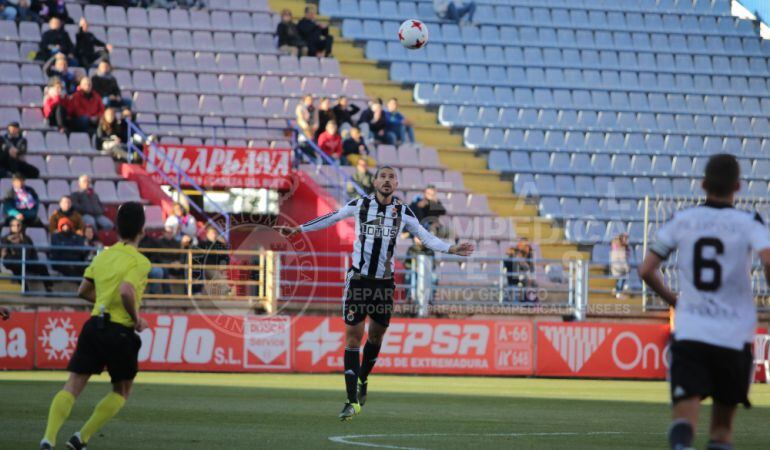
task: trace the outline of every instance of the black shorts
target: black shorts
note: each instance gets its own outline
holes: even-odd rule
[[[674,340],[671,346],[671,355],[670,378],[672,404],[688,398],[697,397],[702,399],[710,396],[717,402],[728,405],[736,405],[741,403],[750,408],[748,396],[749,389],[753,378],[753,356],[750,343],[741,350],[736,350],[712,345],[695,341],[678,341]]]
[[[356,325],[369,316],[372,320],[385,327],[389,326],[390,319],[393,311],[393,300],[395,288],[395,282],[391,279],[372,279],[362,277],[351,269],[346,276],[346,285],[344,297],[343,317],[346,325]]]
[[[120,381],[133,380],[138,372],[138,353],[141,346],[141,339],[132,328],[110,322],[107,318],[101,319],[105,325],[100,329],[99,325],[100,317],[91,317],[84,325],[79,336],[76,349],[67,367],[68,371],[80,374],[100,374],[106,366],[113,383]]]

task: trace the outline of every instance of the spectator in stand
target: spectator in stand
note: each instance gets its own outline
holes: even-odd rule
[[[47,20],[51,18],[57,18],[66,24],[73,24],[74,22],[67,12],[66,7],[66,0],[48,0],[40,2],[41,4],[39,11],[39,15],[43,18]]]
[[[337,104],[332,108],[333,116],[342,130],[346,125],[353,126],[354,124],[353,116],[361,110],[357,105],[350,103],[346,97],[342,96],[339,99]]]
[[[90,177],[83,173],[78,180],[79,190],[70,194],[74,210],[81,214],[85,225],[107,231],[112,230],[113,224],[111,220],[104,215],[104,208],[98,195],[94,190],[92,186]]]
[[[18,12],[13,6],[9,4],[7,0],[0,0],[0,19],[4,20],[13,21],[17,19]]]
[[[310,95],[305,95],[302,100],[295,109],[295,113],[297,124],[307,138],[312,139],[315,135],[316,131],[318,128],[318,114],[313,103],[313,97]]]
[[[348,138],[343,141],[343,153],[342,164],[346,163],[352,166],[357,166],[358,161],[361,159],[365,159],[370,167],[376,167],[377,164],[375,159],[370,156],[369,150],[361,134],[360,129],[356,126],[350,128],[350,134]]]
[[[59,208],[49,217],[49,233],[52,234],[56,232],[58,228],[58,223],[61,218],[66,217],[71,221],[73,230],[76,233],[82,235],[86,225],[81,215],[72,208],[72,199],[66,195],[59,200]]]
[[[58,53],[47,60],[43,66],[44,73],[50,78],[57,77],[63,82],[65,88],[65,92],[70,95],[76,92],[78,83],[76,75],[69,67],[69,63],[66,56],[60,53]]]
[[[371,194],[374,190],[373,183],[374,179],[373,175],[369,172],[366,158],[360,158],[356,164],[356,170],[351,177],[352,181],[359,185],[366,195]],[[360,197],[360,196],[352,183],[349,183],[347,187],[347,191],[350,198],[353,199]]]
[[[86,225],[83,234],[85,245],[94,249],[89,251],[86,257],[86,261],[90,261],[105,247],[99,238],[94,227],[90,225]]]
[[[434,10],[439,18],[445,19],[459,24],[464,16],[468,15],[468,23],[472,23],[476,8],[476,4],[473,0],[466,3],[455,0],[433,0]]]
[[[74,131],[83,131],[93,135],[102,116],[103,116],[105,108],[100,95],[93,91],[90,77],[83,77],[80,81],[78,91],[70,97],[67,108],[68,113],[70,120],[70,128]]]
[[[435,185],[428,185],[421,196],[416,197],[409,207],[414,213],[419,222],[427,229],[434,234],[443,238],[449,237],[451,233],[449,229],[444,225],[440,223],[439,218],[446,214],[446,210],[437,195],[437,191]]]
[[[110,156],[115,160],[125,161],[128,155],[127,151],[120,134],[121,130],[121,126],[116,117],[115,109],[109,107],[105,109],[103,117],[101,118],[97,127],[95,138],[96,148],[104,155]]]
[[[63,92],[62,83],[59,78],[52,78],[46,90],[43,106],[43,114],[47,121],[49,126],[57,128],[59,132],[63,133],[67,131],[66,124],[67,110],[66,112],[67,99]]]
[[[79,250],[71,247],[85,247],[85,238],[75,233],[72,221],[66,217],[61,217],[56,225],[57,232],[51,235],[51,250],[49,253],[49,258],[52,263],[52,268],[67,277],[82,277],[85,270],[84,263],[89,253],[87,250]]]
[[[37,0],[4,0],[0,3],[4,3],[6,8],[11,8],[15,10],[15,19],[17,22],[24,21],[39,21],[39,18],[33,10],[33,4],[37,3]]]
[[[114,107],[119,108],[124,106],[130,108],[132,105],[131,99],[122,97],[120,88],[116,79],[112,74],[112,70],[110,62],[106,59],[99,60],[97,71],[92,77],[93,90],[101,96],[103,102],[106,107]]]
[[[62,21],[59,17],[52,17],[49,21],[49,29],[42,34],[37,53],[35,59],[39,61],[47,61],[56,54],[62,54],[67,58],[76,63],[74,56],[75,47],[69,35],[65,30],[63,26]]]
[[[305,7],[305,17],[298,22],[297,26],[300,36],[307,45],[309,56],[326,57],[332,57],[333,37],[329,33],[328,26],[317,23],[316,18],[316,7],[312,4]]]
[[[394,134],[388,131],[388,122],[382,106],[381,100],[378,99],[372,102],[369,109],[360,115],[359,126],[365,123],[367,124],[372,139],[376,140],[377,142],[394,145],[396,139]]]
[[[320,134],[318,140],[318,147],[339,164],[342,156],[342,139],[338,132],[337,124],[333,120],[326,122],[325,131]]]
[[[109,54],[112,50],[112,44],[107,44],[100,40],[92,33],[88,31],[89,25],[85,17],[81,17],[79,24],[79,30],[76,36],[76,44],[75,53],[80,65],[85,68],[89,68],[98,62],[108,60]]]
[[[38,226],[42,225],[38,216],[38,211],[40,204],[37,192],[32,188],[25,185],[25,177],[17,172],[12,179],[12,186],[7,192],[4,200],[3,209],[5,216],[5,224],[7,225],[11,220],[16,219],[21,220],[25,227]]]
[[[202,271],[206,280],[211,280],[212,282],[206,283],[206,290],[208,295],[227,295],[230,290],[229,286],[221,280],[227,280],[226,267],[229,263],[229,255],[224,253],[228,250],[227,244],[224,238],[218,234],[217,229],[209,224],[206,228],[205,239],[201,241],[199,247],[207,252],[203,256],[202,265],[209,266]],[[219,268],[214,268],[210,266],[219,266]]]
[[[165,227],[175,227],[177,231],[176,241],[181,241],[183,236],[190,236],[196,246],[197,244],[197,224],[195,219],[182,204],[177,202],[173,206],[173,214],[168,216],[165,222]]]
[[[387,129],[388,133],[392,133],[394,135],[397,145],[405,142],[414,143],[415,141],[414,132],[412,123],[401,114],[398,110],[398,102],[396,98],[388,99],[386,117],[388,124]]]
[[[39,169],[25,161],[25,156],[27,152],[27,140],[22,134],[20,126],[18,122],[12,122],[8,124],[7,133],[0,137],[0,178],[4,178],[14,173],[20,173],[26,178],[39,178]]]
[[[628,241],[628,235],[622,232],[611,241],[610,260],[610,268],[611,274],[616,280],[614,291],[616,298],[620,299],[624,297],[628,286],[628,279],[630,272],[630,266],[629,262],[630,252],[630,247]]]
[[[326,126],[328,122],[334,120],[334,114],[331,107],[329,98],[324,97],[320,99],[317,115],[318,113],[318,125],[315,133],[314,138],[317,142],[319,135],[326,130]]]
[[[26,261],[26,267],[23,268],[26,276],[50,276],[46,264],[37,264],[38,256],[34,244],[30,237],[26,235],[23,224],[19,219],[11,219],[9,226],[9,233],[0,238],[0,245],[2,248],[0,255],[3,261],[3,265],[17,277],[22,276],[22,260]],[[49,281],[43,281],[47,292],[52,292],[52,283]],[[21,246],[27,246],[23,252]],[[26,290],[29,289],[27,285]]]
[[[306,44],[301,37],[296,23],[294,23],[292,13],[288,8],[281,11],[281,22],[278,24],[276,33],[278,37],[278,46],[279,50],[290,55],[299,57],[307,54]]]
[[[172,269],[157,266],[163,264],[171,264],[178,261],[180,255],[173,253],[166,253],[155,251],[149,252],[142,252],[150,261],[153,265],[148,276],[149,279],[163,280],[171,277]],[[175,238],[177,232],[176,228],[172,226],[165,226],[163,235],[157,238],[147,235],[144,236],[139,245],[140,249],[177,249],[181,246]],[[148,283],[148,292],[154,294],[171,294],[171,286],[167,283]]]

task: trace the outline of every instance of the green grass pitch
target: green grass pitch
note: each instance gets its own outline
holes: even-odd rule
[[[666,383],[644,382],[462,377],[390,376],[371,376],[368,404],[353,421],[342,423],[335,418],[344,401],[342,375],[141,373],[125,409],[91,441],[89,449],[151,449],[155,450],[208,449],[322,449],[331,448],[434,449],[505,448],[528,449],[666,449],[665,433],[669,419]],[[49,402],[67,375],[63,372],[0,372],[0,449],[35,449],[44,428]],[[770,385],[753,385],[753,410],[739,410],[736,432],[737,449],[770,449]],[[108,388],[105,375],[94,379],[79,400],[61,432],[57,448],[62,448],[68,436],[79,428]],[[709,405],[704,406],[701,414],[705,424],[709,417]],[[705,440],[701,431],[697,446],[703,449]]]

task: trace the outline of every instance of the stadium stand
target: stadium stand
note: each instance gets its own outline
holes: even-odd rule
[[[567,240],[591,246],[594,261],[607,262],[610,241],[619,233],[627,232],[641,257],[645,196],[691,196],[699,190],[698,180],[708,155],[725,150],[740,156],[746,182],[744,195],[768,198],[767,152],[770,147],[770,103],[766,98],[770,42],[760,40],[755,22],[733,18],[728,0],[591,2],[564,0],[543,5],[524,0],[479,2],[473,24],[460,26],[439,21],[429,1],[389,2],[321,0],[319,11],[341,21],[342,36],[365,43],[365,57],[387,64],[391,81],[413,85],[415,102],[437,108],[440,124],[462,132],[464,146],[487,158],[488,168],[513,181],[514,192],[537,201],[540,215],[563,224]],[[430,26],[430,44],[424,49],[410,52],[392,40],[402,17],[419,17]],[[767,206],[759,208],[767,216]]]

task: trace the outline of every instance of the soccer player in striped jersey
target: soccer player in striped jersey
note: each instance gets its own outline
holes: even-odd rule
[[[356,220],[356,235],[352,257],[352,265],[346,274],[345,283],[343,317],[346,324],[346,344],[344,360],[347,401],[339,415],[340,420],[347,420],[359,413],[366,400],[368,377],[376,362],[382,342],[391,318],[395,286],[393,278],[393,257],[396,240],[404,229],[419,238],[427,247],[435,251],[465,256],[470,255],[474,249],[472,243],[449,244],[434,236],[421,225],[409,207],[393,196],[399,182],[395,170],[389,166],[381,166],[376,172],[374,182],[375,193],[349,202],[338,210],[310,221],[298,227],[276,227],[287,237],[295,233],[321,230],[351,216]],[[365,320],[368,315],[370,319],[367,340],[364,346],[362,362],[359,352],[365,329]]]
[[[759,215],[734,209],[734,196],[740,188],[740,167],[735,157],[728,154],[717,154],[708,159],[702,186],[708,195],[704,204],[678,212],[658,232],[648,254],[639,269],[640,276],[663,300],[675,308],[674,333],[671,349],[670,383],[674,418],[668,432],[671,450],[686,450],[692,448],[701,400],[709,396],[714,398],[707,450],[731,450],[733,421],[738,403],[749,406],[748,394],[753,371],[753,358],[751,348],[757,324],[757,315],[751,281],[752,254],[758,254],[767,279],[770,283],[770,233]],[[660,264],[678,250],[677,267],[681,292],[675,293],[666,286],[659,271]]]

